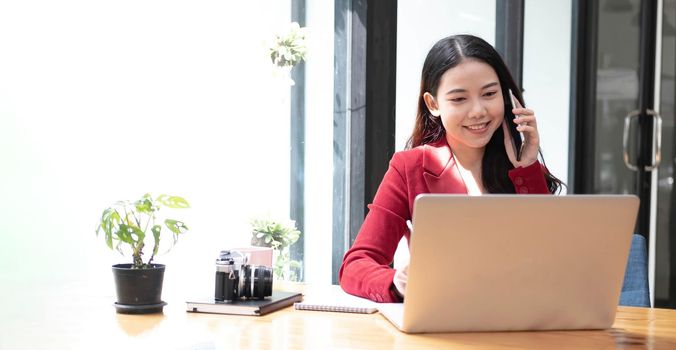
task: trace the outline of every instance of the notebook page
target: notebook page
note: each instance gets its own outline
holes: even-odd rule
[[[295,310],[308,310],[317,311],[338,312],[361,313],[373,313],[377,311],[377,303],[367,299],[351,295],[346,293],[339,288],[332,288],[325,293],[317,293],[305,296],[303,301],[294,304]]]

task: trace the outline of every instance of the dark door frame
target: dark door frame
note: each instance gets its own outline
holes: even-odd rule
[[[650,198],[652,185],[652,171],[646,171],[645,167],[651,165],[653,157],[652,151],[653,139],[653,118],[647,114],[647,110],[654,110],[655,92],[655,80],[656,38],[657,28],[657,1],[643,0],[641,4],[640,30],[639,83],[639,89],[638,108],[641,112],[638,119],[638,158],[637,163],[639,170],[637,176],[636,192],[641,199]],[[641,200],[637,222],[637,232],[646,237],[646,242],[649,242],[650,230],[650,200]]]
[[[595,114],[597,64],[598,1],[574,0],[572,4],[571,81],[569,144],[569,159],[568,192],[572,194],[583,194],[592,193],[592,183],[595,160],[595,147],[593,142],[596,130],[594,120],[589,117]]]
[[[525,0],[496,0],[496,23],[495,46],[496,50],[500,53],[510,71],[518,86],[523,90],[523,49],[524,27]]]

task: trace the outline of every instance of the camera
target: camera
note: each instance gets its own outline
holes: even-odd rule
[[[272,291],[273,273],[270,267],[254,265],[249,265],[247,256],[236,250],[222,250],[216,260],[215,291],[215,301],[230,302],[241,299],[263,299],[272,295]]]

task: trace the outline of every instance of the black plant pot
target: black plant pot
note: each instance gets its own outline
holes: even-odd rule
[[[114,304],[118,313],[133,314],[145,314],[162,312],[163,308],[166,303],[161,300],[164,273],[165,269],[165,265],[159,264],[152,264],[150,268],[142,269],[132,269],[132,264],[118,264],[112,266],[113,273],[115,281],[118,301]]]

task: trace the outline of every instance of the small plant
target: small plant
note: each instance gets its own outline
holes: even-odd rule
[[[286,34],[277,35],[273,43],[270,48],[270,57],[274,65],[281,67],[292,67],[301,61],[305,59],[306,49],[306,28],[301,28],[297,22],[292,22],[289,30]]]
[[[270,219],[255,219],[251,221],[252,229],[252,245],[256,246],[269,247],[280,250],[296,242],[300,236],[300,231],[297,230],[295,226],[295,222],[283,223]]]
[[[281,222],[270,219],[255,219],[251,221],[252,231],[252,235],[251,244],[255,246],[270,247],[277,252],[273,267],[274,275],[278,278],[282,278],[294,281],[298,280],[299,273],[301,266],[300,262],[291,259],[290,254],[289,247],[299,239],[301,232],[295,228],[295,221]]]
[[[162,230],[165,226],[171,233],[172,237],[171,244],[167,251],[177,242],[179,235],[185,233],[188,229],[184,222],[172,219],[165,219],[162,225],[156,223],[157,218],[156,214],[163,207],[179,209],[188,208],[189,204],[186,200],[180,197],[167,195],[161,195],[153,199],[150,194],[146,194],[136,201],[120,201],[103,211],[96,233],[103,232],[105,241],[109,248],[117,250],[125,256],[124,247],[131,248],[134,269],[142,269],[151,267],[152,261],[159,251]],[[145,240],[151,232],[154,241],[152,253],[146,264],[142,259],[144,254]]]

